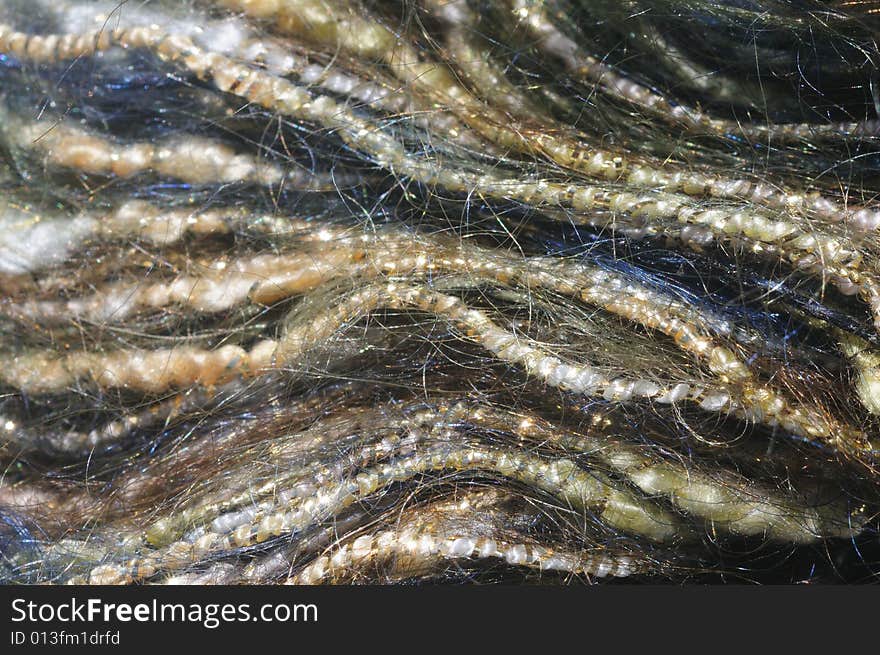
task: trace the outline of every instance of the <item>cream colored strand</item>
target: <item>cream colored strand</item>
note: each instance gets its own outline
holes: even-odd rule
[[[595,472],[588,473],[567,459],[546,460],[526,453],[475,446],[437,448],[427,453],[401,458],[360,473],[356,477],[334,485],[324,485],[312,497],[297,503],[294,508],[276,507],[269,513],[257,513],[253,520],[237,528],[230,534],[206,533],[193,542],[179,541],[145,555],[138,556],[123,564],[107,564],[96,567],[87,576],[71,578],[70,584],[123,584],[152,575],[161,570],[171,570],[191,564],[214,552],[256,545],[276,536],[298,531],[324,520],[392,483],[406,481],[417,475],[434,471],[486,471],[534,486],[555,496],[557,500],[575,510],[596,512],[606,525],[660,542],[668,541],[679,535],[681,528],[675,517],[626,491],[615,489],[606,478]],[[60,550],[77,548],[75,541],[59,544]]]
[[[266,452],[252,451],[256,459],[268,458],[275,474],[264,483],[256,483],[254,474],[247,470],[244,475],[225,478],[220,489],[152,524],[145,532],[145,541],[154,546],[162,546],[179,539],[192,542],[207,532],[226,533],[250,521],[260,512],[281,502],[294,504],[312,496],[321,485],[336,483],[352,470],[374,465],[384,458],[413,449],[426,441],[451,442],[457,435],[445,425],[453,420],[460,408],[455,407],[445,411],[420,412],[410,419],[401,419],[382,423],[369,434],[369,443],[364,434],[358,434],[358,445],[355,450],[338,457],[334,463],[329,465],[319,461],[304,463],[300,462],[307,446],[327,445],[325,435],[326,424],[321,424],[285,439],[283,443],[274,445]],[[201,526],[184,534],[186,526]],[[335,443],[334,447],[341,448],[343,444]]]
[[[594,149],[568,136],[562,138],[547,134],[533,135],[529,130],[508,128],[509,118],[480,102],[458,83],[445,65],[439,62],[423,63],[411,46],[402,42],[390,30],[379,23],[345,11],[330,0],[291,0],[282,3],[259,0],[217,0],[220,4],[259,18],[272,18],[281,31],[335,48],[340,47],[360,57],[382,57],[399,78],[446,103],[469,125],[483,136],[501,146],[529,153],[539,151],[556,163],[594,176],[623,181],[632,186],[684,192],[689,195],[707,195],[754,202],[787,209],[806,209],[823,212],[833,218],[838,213],[830,201],[815,194],[808,197],[801,194],[778,193],[768,184],[752,184],[745,180],[725,180],[708,175],[683,171],[671,173],[643,164],[630,164],[621,154]],[[622,78],[616,78],[620,85],[634,86]]]
[[[363,256],[362,250],[340,247],[319,253],[302,253],[282,256],[262,255],[230,262],[220,261],[202,274],[180,276],[169,282],[145,283],[114,283],[91,296],[63,301],[29,301],[13,306],[11,313],[47,323],[83,319],[93,322],[121,322],[142,309],[157,309],[171,305],[184,306],[200,312],[218,312],[248,301],[265,304],[313,289],[324,282],[345,273],[357,273]]]
[[[880,352],[861,338],[841,331],[838,336],[843,354],[850,360],[856,372],[855,390],[863,406],[873,415],[880,415]]]
[[[341,45],[356,55],[383,57],[402,80],[441,99],[484,137],[501,146],[527,152],[540,151],[558,164],[595,177],[623,182],[634,187],[749,202],[796,214],[804,212],[832,223],[847,219],[849,226],[858,231],[871,231],[880,226],[880,210],[863,207],[843,207],[815,193],[794,193],[778,190],[766,183],[756,183],[742,179],[729,180],[708,174],[683,171],[669,172],[644,164],[627,162],[620,154],[594,149],[571,139],[544,134],[532,134],[528,129],[510,129],[508,116],[498,115],[489,120],[493,110],[473,97],[457,83],[444,64],[422,62],[411,47],[398,41],[396,36],[380,24],[351,16],[344,17],[323,0],[309,0],[281,5],[240,0],[220,0],[225,4],[259,17],[275,16],[281,29],[336,47]],[[284,86],[286,81],[248,68],[217,52],[206,53],[185,36],[164,33],[154,28],[134,28],[97,32],[84,40],[94,49],[106,49],[117,43],[125,47],[154,47],[161,57],[180,62],[199,76],[210,76],[221,90],[249,97],[253,102],[295,114],[309,104],[304,95],[297,99],[294,110],[287,101],[292,91],[278,91],[267,105],[266,86]],[[21,34],[6,25],[0,25],[0,49],[27,56],[28,49],[38,50],[58,48],[58,37]],[[256,97],[248,95],[257,81]],[[319,98],[316,102],[334,102],[328,98]],[[379,164],[386,164],[380,155]],[[249,78],[245,88],[240,85]],[[414,177],[424,177],[408,171]]]
[[[155,48],[160,57],[182,64],[198,76],[210,78],[220,90],[231,92],[263,106],[335,129],[353,146],[370,154],[381,165],[431,185],[437,184],[452,190],[515,199],[523,202],[571,207],[579,212],[602,208],[617,212],[628,212],[645,219],[673,218],[684,224],[704,226],[717,235],[742,235],[763,243],[782,244],[795,252],[793,263],[806,270],[819,271],[846,292],[861,291],[869,303],[878,305],[875,313],[880,324],[880,294],[875,293],[873,278],[858,271],[858,253],[833,237],[814,230],[804,231],[798,227],[799,219],[773,220],[737,207],[707,209],[694,206],[677,195],[657,193],[643,195],[540,180],[527,181],[474,174],[459,170],[438,168],[435,163],[419,161],[406,153],[402,145],[329,97],[312,98],[304,88],[234,62],[220,54],[204,52],[185,37],[169,36],[150,28],[131,28],[114,34],[123,45]],[[596,175],[616,178],[622,165],[620,159],[598,152],[581,162]],[[653,186],[649,178],[659,172],[635,168],[630,174]],[[568,144],[553,145],[569,157],[582,158]],[[680,186],[686,179],[675,173],[674,186]],[[626,179],[631,184],[642,185],[638,180]]]
[[[295,186],[326,188],[328,183],[315,184],[314,176],[292,169],[285,171],[279,166],[249,154],[236,153],[233,149],[217,141],[202,137],[170,137],[159,143],[145,142],[119,144],[64,122],[43,121],[28,124],[8,125],[5,132],[7,139],[13,140],[18,147],[38,150],[45,155],[47,163],[91,174],[111,175],[126,178],[147,172],[151,172],[195,184],[241,182],[251,182],[264,185],[279,184],[282,179]]]
[[[560,572],[598,577],[627,577],[639,571],[638,565],[632,557],[603,551],[597,553],[564,551],[531,543],[518,543],[483,535],[403,528],[361,536],[317,558],[284,583],[295,585],[315,585],[330,582],[337,578],[348,577],[360,570],[375,566],[385,558],[394,558],[395,571],[403,575],[412,569],[420,570],[435,561],[485,558],[499,559],[510,565],[530,568],[543,572]]]
[[[712,342],[704,316],[696,311],[620,276],[598,268],[544,257],[521,261],[476,248],[451,248],[443,245],[417,242],[406,244],[405,235],[381,235],[335,241],[329,250],[319,255],[261,256],[224,265],[222,272],[197,277],[185,276],[168,283],[126,285],[111,287],[90,298],[61,302],[35,301],[14,307],[14,312],[42,321],[85,317],[90,321],[122,320],[140,307],[164,307],[170,303],[180,303],[201,311],[222,311],[246,300],[268,303],[292,294],[305,292],[343,272],[358,272],[363,276],[384,273],[396,275],[426,274],[440,271],[486,275],[503,284],[516,283],[528,287],[542,287],[575,297],[668,335],[683,349],[705,362],[723,383],[740,383],[751,378],[750,370],[727,348]],[[729,334],[730,326],[716,321],[713,328]]]
[[[14,443],[18,448],[30,450],[47,448],[56,452],[82,454],[120,440],[139,428],[154,425],[160,422],[171,420],[176,414],[187,411],[187,405],[192,405],[195,398],[186,403],[176,396],[172,398],[156,403],[141,411],[131,413],[88,431],[69,430],[65,431],[54,431],[48,428],[25,430],[13,420],[0,415],[0,442]],[[198,400],[204,401],[200,393]]]
[[[158,53],[176,61],[183,60],[190,69],[202,76],[211,76],[221,90],[229,90],[258,102],[281,105],[281,109],[300,114],[305,118],[339,128],[343,135],[348,134],[355,144],[375,153],[380,163],[398,168],[415,177],[435,181],[451,188],[468,188],[466,177],[456,171],[441,172],[429,169],[406,155],[399,143],[365,127],[359,130],[354,129],[361,121],[329,98],[323,97],[312,101],[304,90],[283,80],[262,76],[259,72],[239,66],[216,53],[204,54],[188,40],[177,37],[163,37],[142,29],[137,28],[121,35],[123,41],[149,46],[159,38]],[[568,199],[574,207],[585,209],[605,201],[615,210],[634,211],[643,215],[677,215],[679,219],[725,233],[742,233],[772,242],[783,241],[808,252],[803,261],[809,261],[817,250],[822,261],[814,266],[825,266],[829,260],[846,262],[853,254],[829,237],[812,234],[799,236],[794,225],[719,209],[700,211],[684,206],[676,199],[647,201],[643,198],[625,193],[612,195],[610,201],[595,189],[548,183],[524,183],[519,181],[487,180],[478,176],[471,184],[478,187],[503,186],[502,195],[517,197],[527,202],[536,199],[558,201]],[[721,394],[702,400],[703,406],[719,409],[729,405],[729,395]],[[772,396],[767,404],[771,422],[776,420],[774,414],[787,413]],[[751,416],[767,421],[766,411],[756,411],[752,408]],[[765,390],[758,390],[755,401],[768,400]],[[815,436],[815,428],[807,425],[807,434]],[[226,63],[221,71],[215,70],[221,60]]]
[[[572,296],[667,334],[683,349],[708,362],[710,369],[721,376],[723,381],[741,381],[750,377],[749,371],[730,350],[710,343],[702,314],[642,286],[601,269],[554,258],[534,258],[523,261],[502,258],[496,253],[477,248],[458,248],[458,253],[441,243],[419,242],[404,234],[382,234],[374,236],[346,237],[336,229],[324,228],[312,237],[313,241],[326,242],[329,249],[320,254],[265,255],[246,260],[217,263],[218,270],[198,276],[181,276],[172,281],[150,284],[114,284],[91,297],[61,301],[32,301],[12,306],[11,312],[45,322],[84,318],[91,321],[122,320],[140,308],[158,308],[173,304],[182,304],[200,311],[222,311],[247,300],[268,303],[292,294],[305,292],[341,273],[415,275],[436,271],[465,272],[487,275],[501,282],[543,287]],[[726,220],[702,214],[698,220],[723,231],[727,226]],[[728,334],[730,326],[714,326]],[[756,228],[745,228],[749,234],[756,234]],[[829,255],[837,252],[829,246]]]
[[[667,496],[676,507],[708,522],[713,529],[721,529],[733,535],[760,536],[773,541],[799,543],[811,543],[830,537],[850,538],[861,530],[861,518],[850,513],[839,502],[813,507],[793,495],[758,485],[722,471],[709,475],[672,459],[658,459],[638,447],[607,436],[616,428],[611,420],[596,414],[587,430],[600,430],[601,436],[561,431],[535,416],[510,413],[488,406],[475,405],[470,408],[468,419],[478,425],[494,426],[499,424],[520,437],[585,453],[621,474],[646,494]]]
[[[413,94],[405,85],[375,78],[375,71],[370,71],[370,80],[352,71],[340,69],[340,62],[335,60],[325,65],[310,62],[304,57],[291,53],[288,43],[272,38],[247,39],[229,56],[248,62],[265,66],[266,70],[276,76],[295,75],[303,84],[345,97],[348,105],[354,100],[374,110],[378,110],[397,116],[410,115],[416,125],[447,135],[460,145],[483,152],[495,150],[490,144],[465,128],[460,120],[452,114]]]
[[[843,122],[823,124],[806,123],[776,124],[743,123],[714,118],[692,107],[679,103],[672,104],[662,96],[618,73],[610,66],[588,54],[554,24],[548,12],[545,0],[511,0],[512,12],[533,35],[541,39],[543,49],[560,58],[572,74],[584,76],[615,97],[622,99],[690,129],[703,129],[716,134],[743,134],[757,140],[790,142],[814,138],[868,134],[877,134],[878,121]],[[681,76],[704,92],[708,87],[717,88],[719,97],[731,99],[736,94],[734,89],[714,84],[708,78],[712,71],[697,71],[690,62],[677,59],[685,74]],[[671,47],[656,30],[644,22],[639,29],[650,32],[644,38],[649,41],[659,41],[654,46],[667,52]]]
[[[495,325],[483,311],[468,308],[459,298],[431,292],[423,288],[399,289],[389,284],[389,305],[411,306],[431,313],[448,317],[466,334],[501,359],[520,366],[528,373],[555,387],[568,391],[603,397],[609,401],[626,402],[635,398],[647,398],[663,404],[686,399],[697,404],[704,410],[716,412],[726,411],[770,425],[779,425],[797,434],[829,442],[840,448],[869,447],[864,436],[850,427],[835,425],[816,411],[791,407],[771,390],[761,386],[744,386],[743,397],[745,401],[732,397],[729,390],[681,383],[666,388],[645,379],[636,380],[611,376],[588,365],[568,364],[527,339],[519,338]],[[278,349],[283,353],[284,341]]]
[[[574,74],[584,75],[615,96],[692,128],[700,127],[719,134],[739,133],[746,129],[756,138],[790,141],[812,138],[818,135],[855,134],[877,130],[873,122],[824,125],[779,125],[763,126],[756,124],[744,125],[716,119],[682,104],[671,104],[661,95],[616,73],[613,68],[582,52],[581,48],[557,28],[549,17],[543,0],[511,0],[512,10],[526,28],[541,40],[541,45],[546,51],[559,57]],[[706,174],[677,172],[670,174],[644,166],[635,166],[625,180],[630,185],[651,186],[669,191],[680,190],[690,195],[699,195],[747,201],[773,208],[803,212],[831,223],[846,220],[849,227],[860,232],[872,232],[880,227],[880,210],[867,207],[844,206],[817,193],[798,193],[775,188],[769,184],[741,179],[725,179]]]
[[[124,388],[152,393],[188,387],[197,384],[208,386],[224,383],[241,375],[255,375],[270,367],[277,342],[263,339],[248,352],[238,346],[228,345],[212,350],[189,346],[152,350],[130,349],[104,353],[77,352],[60,358],[43,353],[24,354],[13,357],[8,368],[0,373],[0,379],[28,393],[43,393],[62,390],[81,378],[89,378],[100,388]]]
[[[202,53],[190,42],[182,42],[178,37],[167,37],[157,47],[159,54],[175,61],[182,61],[195,73],[213,78],[218,87],[287,113],[334,128],[356,147],[372,154],[377,163],[429,184],[438,184],[451,190],[517,199],[523,202],[569,206],[578,211],[604,207],[616,212],[630,212],[645,219],[670,217],[682,223],[708,227],[716,234],[741,235],[764,243],[781,244],[796,252],[789,259],[806,271],[820,271],[847,293],[859,290],[875,311],[875,319],[880,326],[880,295],[873,277],[857,270],[859,254],[836,239],[816,231],[805,233],[790,221],[776,221],[736,208],[703,209],[691,206],[676,195],[653,194],[641,196],[631,193],[600,190],[596,188],[542,181],[531,182],[436,168],[431,162],[419,162],[407,154],[400,143],[373,128],[345,108],[326,96],[314,99],[303,89],[283,80],[268,78],[256,71],[236,65],[220,55]],[[596,155],[589,162],[598,174],[616,167],[615,160]],[[138,43],[152,37],[133,33],[129,40]],[[225,59],[222,70],[215,69]]]
[[[717,322],[710,327],[701,313],[622,277],[597,268],[550,258],[537,258],[520,262],[478,249],[459,248],[446,255],[438,254],[450,249],[437,244],[416,243],[406,246],[403,235],[382,235],[372,238],[366,236],[332,242],[329,250],[320,255],[263,256],[222,265],[223,271],[196,277],[185,276],[168,283],[120,285],[108,288],[93,297],[61,302],[34,301],[14,307],[14,312],[43,321],[85,318],[92,321],[122,320],[141,307],[164,307],[170,303],[180,303],[201,311],[222,311],[248,299],[257,302],[269,303],[291,294],[305,292],[344,271],[370,275],[382,273],[401,275],[423,274],[436,271],[466,272],[489,276],[504,284],[513,282],[529,287],[542,287],[575,297],[672,337],[681,348],[705,363],[725,383],[743,383],[752,376],[747,367],[728,347],[713,343],[709,333],[714,330],[729,335],[731,326]],[[761,391],[764,405],[777,402],[778,394],[765,389]],[[334,233],[327,233],[328,242]]]
[[[0,443],[5,441],[25,450],[41,450],[48,449],[56,452],[82,455],[118,442],[129,436],[138,429],[148,428],[172,421],[176,417],[194,411],[212,400],[223,389],[193,388],[184,393],[176,394],[148,405],[142,409],[127,414],[88,431],[68,430],[60,430],[54,431],[48,428],[27,428],[0,414]],[[138,484],[130,480],[125,493],[131,493]]]
[[[268,186],[282,184],[294,188],[312,191],[332,191],[356,181],[353,177],[338,173],[330,174],[314,173],[293,165],[283,167],[258,156],[241,153],[217,140],[197,136],[171,137],[157,143],[146,141],[120,144],[64,122],[43,120],[26,123],[7,116],[6,138],[21,148],[32,149],[42,152],[48,164],[91,174],[110,175],[127,178],[146,173],[153,173],[193,184],[211,184],[245,182]]]
[[[123,204],[116,210],[100,216],[95,216],[96,226],[94,236],[105,239],[135,238],[159,245],[169,245],[177,242],[187,235],[219,235],[231,233],[238,230],[295,237],[299,240],[305,239],[320,238],[318,234],[313,235],[315,222],[292,216],[257,214],[250,210],[233,207],[219,207],[210,209],[188,208],[165,209],[142,200],[132,200]]]
[[[15,274],[36,272],[63,264],[70,255],[94,240],[115,241],[135,240],[160,245],[171,245],[188,235],[201,236],[227,234],[236,230],[293,237],[300,241],[327,238],[338,231],[330,228],[318,231],[313,223],[299,218],[256,214],[248,210],[230,207],[211,209],[183,208],[165,209],[140,200],[131,200],[108,212],[83,211],[72,215],[55,214],[11,202],[0,208],[0,272]],[[60,308],[49,312],[64,313]]]
[[[479,248],[409,240],[401,233],[333,240],[329,250],[321,255],[261,256],[223,266],[223,273],[213,277],[179,278],[173,282],[110,289],[91,298],[67,301],[60,305],[38,301],[19,306],[16,310],[44,322],[52,318],[85,317],[92,321],[121,320],[137,307],[148,306],[156,307],[178,301],[201,311],[225,310],[246,299],[263,302],[279,299],[285,294],[304,292],[344,271],[350,275],[353,264],[362,276],[379,274],[410,275],[450,272],[486,276],[500,283],[545,288],[577,298],[647,327],[658,330],[674,339],[677,345],[708,365],[723,383],[739,384],[751,379],[751,372],[729,348],[716,343],[710,335],[713,331],[727,337],[733,329],[727,322],[703,313],[617,274],[583,263],[544,257],[521,260]],[[342,248],[349,246],[355,249],[349,254]]]
[[[354,294],[336,308],[315,317],[306,325],[295,327],[279,341],[263,340],[248,353],[238,346],[227,345],[212,351],[186,346],[168,350],[140,351],[118,351],[110,354],[76,353],[60,358],[38,353],[15,356],[0,372],[0,380],[30,393],[41,393],[65,388],[79,378],[90,377],[99,387],[123,387],[153,392],[199,384],[207,385],[221,383],[240,375],[249,376],[293,362],[317,343],[332,336],[341,326],[380,307],[421,310],[448,319],[468,338],[478,343],[502,360],[521,367],[530,375],[565,391],[603,397],[610,401],[626,402],[639,397],[661,403],[672,403],[686,399],[711,412],[731,411],[741,416],[767,424],[778,425],[799,435],[828,442],[840,448],[869,447],[863,435],[851,428],[834,424],[813,410],[790,407],[782,398],[763,386],[744,386],[743,401],[733,397],[727,387],[715,388],[684,382],[664,387],[652,381],[612,375],[588,365],[566,363],[530,340],[519,337],[497,326],[483,311],[469,308],[457,297],[436,293],[421,287],[407,287],[392,283],[384,286],[369,287]]]
[[[379,110],[396,117],[411,115],[414,124],[435,133],[442,133],[458,145],[483,153],[499,154],[497,148],[466,128],[454,114],[411,93],[405,85],[363,79],[357,73],[338,69],[339,64],[335,61],[326,65],[308,62],[304,59],[292,55],[284,44],[262,39],[255,39],[243,45],[238,54],[243,61],[268,64],[267,69],[274,75],[296,75],[300,82],[346,98],[346,104],[356,106],[359,102],[373,110]]]
[[[90,297],[63,301],[30,301],[13,307],[12,312],[43,322],[84,318],[91,321],[123,320],[139,308],[157,308],[177,303],[201,311],[223,311],[247,300],[268,303],[296,293],[303,293],[339,275],[375,276],[381,273],[399,276],[465,272],[489,277],[500,283],[544,288],[575,297],[672,337],[681,348],[708,362],[709,368],[725,381],[742,381],[751,374],[729,349],[713,344],[708,334],[713,330],[729,336],[732,326],[615,273],[583,263],[548,257],[519,259],[481,248],[418,240],[403,233],[378,234],[374,236],[347,237],[338,231],[322,229],[314,241],[327,244],[323,252],[272,256],[264,255],[221,263],[201,276],[181,276],[170,282],[111,286]]]
[[[0,503],[30,511],[50,512],[53,517],[78,516],[76,528],[81,526],[80,521],[108,520],[112,517],[131,516],[133,505],[143,504],[143,494],[154,491],[155,482],[171,472],[203,459],[202,450],[221,452],[229,448],[234,451],[239,443],[249,443],[250,432],[267,419],[267,414],[260,413],[256,419],[220,433],[193,434],[166,452],[140,466],[134,465],[113,480],[105,495],[97,497],[92,489],[75,487],[48,490],[31,484],[11,482],[0,475]],[[185,531],[185,527],[214,516],[236,505],[223,501],[240,488],[235,485],[239,477],[226,474],[219,492],[215,491],[208,502],[178,508],[152,523],[146,533],[148,544],[157,545],[172,541]],[[119,422],[128,425],[130,418],[141,416],[138,426],[168,420],[175,411],[182,414],[198,412],[214,399],[214,393],[194,390],[156,403],[139,414],[134,414]],[[327,407],[328,399],[339,400],[348,393],[343,387],[304,401],[287,401],[268,414],[268,420],[273,421],[281,415],[299,419],[310,411]],[[277,481],[298,480],[314,472],[315,480],[341,477],[343,469],[323,470],[316,467],[301,467],[302,471],[279,477]],[[323,434],[310,429],[296,434],[300,458],[311,447],[322,445]],[[175,499],[180,490],[165,486],[156,501],[159,505]],[[235,383],[221,390],[224,394],[247,391]],[[233,469],[252,487],[254,480],[244,469]],[[209,412],[222,407],[222,403],[212,402]],[[242,497],[237,505],[246,504],[249,499]],[[59,450],[74,451],[59,444]]]
[[[647,563],[635,555],[598,548],[587,549],[579,554],[573,551],[545,546],[532,542],[522,542],[520,536],[503,528],[504,523],[496,513],[497,503],[504,498],[495,487],[483,490],[468,492],[410,511],[396,519],[394,527],[334,544],[287,580],[293,584],[319,584],[336,580],[376,566],[389,565],[387,573],[396,577],[416,574],[446,559],[481,557],[499,558],[512,565],[527,566],[542,571],[556,571],[600,577],[613,576],[622,577],[645,569]],[[275,557],[248,567],[247,577],[291,568],[294,563]],[[469,521],[481,521],[480,534],[474,537],[467,536]]]
[[[634,82],[619,74],[610,66],[583,52],[577,43],[564,34],[552,21],[543,0],[510,0],[511,12],[530,33],[540,40],[540,46],[546,51],[560,58],[571,73],[584,76],[615,96],[622,98],[637,106],[654,111],[672,120],[692,126],[710,124],[711,119],[702,113],[680,104],[672,105],[662,96],[639,84]]]
[[[279,30],[333,48],[341,48],[354,56],[382,58],[399,79],[412,87],[420,90],[454,112],[468,125],[485,138],[501,147],[529,153],[540,151],[557,163],[594,175],[615,179],[621,175],[626,164],[622,157],[597,150],[589,150],[579,144],[569,145],[554,136],[543,135],[536,137],[523,130],[514,129],[509,126],[509,117],[480,101],[461,86],[444,63],[422,61],[415,49],[378,22],[345,11],[329,0],[300,0],[282,3],[252,2],[248,0],[219,0],[220,4],[259,18],[272,18]]]
[[[479,20],[469,6],[467,0],[425,0],[422,4],[433,16],[446,23],[448,28],[444,38],[449,55],[458,69],[462,71],[484,100],[490,100],[496,105],[501,105],[513,115],[521,117],[531,114],[533,116],[543,114],[519,89],[508,81],[503,71],[491,62],[491,53],[479,47],[469,32],[476,31]]]
[[[174,304],[208,312],[226,310],[248,300],[265,304],[309,290],[333,278],[354,273],[363,278],[385,274],[395,276],[419,276],[438,273],[468,273],[488,277],[500,283],[549,289],[580,299],[673,337],[679,346],[701,358],[708,358],[712,371],[736,380],[749,377],[748,369],[731,361],[733,354],[713,351],[707,335],[713,330],[728,336],[732,329],[727,322],[694,309],[613,272],[584,263],[549,257],[519,258],[476,246],[456,245],[443,240],[427,241],[401,231],[349,237],[350,231],[324,227],[316,233],[304,233],[299,240],[308,243],[313,249],[284,255],[264,255],[218,262],[200,275],[184,275],[165,283],[114,283],[90,296],[62,301],[30,301],[10,305],[9,312],[45,323],[78,319],[100,322],[123,320],[141,308],[159,308]],[[320,252],[313,251],[320,244]]]

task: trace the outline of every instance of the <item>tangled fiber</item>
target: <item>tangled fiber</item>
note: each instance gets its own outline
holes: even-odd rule
[[[0,13],[0,580],[6,583],[171,583],[654,582],[871,582],[880,571],[880,149],[880,3],[875,0],[127,0],[3,0]]]

